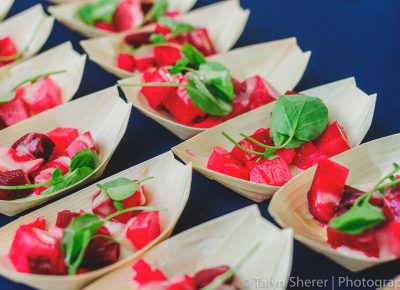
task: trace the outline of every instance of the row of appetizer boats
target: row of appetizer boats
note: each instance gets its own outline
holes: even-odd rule
[[[129,103],[120,97],[116,86],[70,101],[79,87],[87,56],[78,54],[68,42],[28,59],[39,50],[49,35],[53,21],[39,5],[0,23],[0,31],[11,31],[10,39],[25,38],[23,55],[0,68],[0,213],[12,216],[45,202],[101,176],[126,131],[132,105],[185,141],[166,153],[114,175],[22,217],[0,229],[0,274],[11,280],[41,289],[99,289],[241,289],[243,280],[261,276],[279,282],[275,289],[284,289],[291,269],[293,237],[351,271],[358,271],[400,257],[400,194],[397,188],[399,167],[400,135],[394,135],[360,145],[372,122],[377,95],[369,95],[358,88],[354,77],[298,92],[292,91],[305,71],[310,55],[299,48],[294,37],[230,50],[244,29],[249,13],[241,8],[237,0],[224,1],[186,13],[196,1],[144,1],[137,7],[132,0],[114,1],[108,12],[97,20],[93,11],[104,7],[105,1],[71,1],[49,9],[58,20],[88,36],[110,35],[81,42],[90,58],[106,70],[124,79],[117,82]],[[272,198],[268,211],[284,230],[278,228],[262,218],[256,206],[243,209],[196,227],[167,240],[185,207],[190,192],[192,168],[209,178],[256,202]],[[23,20],[36,14],[43,31],[30,24],[31,36],[25,36]],[[126,31],[115,30],[119,17],[134,25]],[[117,13],[119,5],[129,5],[128,15]],[[173,153],[183,160],[187,166],[175,160]],[[146,17],[146,12],[158,14],[156,18]],[[143,19],[135,23],[133,16]]]

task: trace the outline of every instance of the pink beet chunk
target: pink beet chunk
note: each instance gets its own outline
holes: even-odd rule
[[[249,170],[245,167],[231,154],[226,150],[220,146],[216,146],[213,150],[209,157],[207,167],[208,169],[237,178],[248,180],[249,176]]]
[[[28,174],[33,172],[39,168],[43,163],[44,159],[40,158],[36,159],[25,153],[16,151],[15,149],[3,146],[0,146],[0,172],[3,172],[12,170],[21,169]]]
[[[248,109],[251,110],[274,101],[280,94],[267,82],[259,76],[254,76],[247,79],[241,83],[241,92],[237,96],[238,99],[242,100],[242,104],[248,104]]]
[[[281,186],[291,179],[292,177],[289,166],[288,167],[287,163],[280,157],[270,160],[263,158],[256,163],[253,167],[250,172],[250,181],[273,186]]]
[[[78,129],[74,128],[61,128],[59,127],[47,133],[47,136],[54,142],[56,146],[53,153],[53,158],[62,155],[67,147],[76,139],[79,135]]]
[[[143,20],[144,16],[141,7],[141,1],[137,0],[122,0],[118,5],[114,14],[113,19],[113,26],[115,30],[119,32],[129,30],[141,24]]]
[[[194,30],[190,32],[189,32],[188,36],[189,42],[199,50],[204,56],[208,56],[216,53],[216,51],[206,28],[198,28]]]
[[[311,187],[307,195],[309,210],[315,219],[325,224],[329,222],[334,215],[336,209],[340,202],[343,195],[346,181],[349,171],[347,168],[339,164],[329,160],[321,160],[317,167]]]
[[[87,131],[81,135],[74,140],[65,150],[66,155],[70,158],[72,159],[75,155],[77,153],[85,149],[89,149],[92,150],[97,151],[97,147],[95,142],[89,131]]]
[[[299,168],[304,170],[309,168],[317,164],[321,160],[326,159],[329,157],[328,156],[318,150],[314,144],[310,141],[303,144],[298,148],[296,150],[296,156],[293,161],[293,164]]]
[[[142,212],[136,216],[131,219],[126,226],[126,236],[129,241],[133,244],[136,250],[140,250],[141,249],[150,243],[159,236],[161,231],[160,226],[159,211],[149,211],[147,212]]]
[[[26,119],[29,118],[29,114],[28,107],[22,97],[23,93],[23,90],[17,88],[16,92],[16,96],[10,101],[0,105],[0,118],[4,124],[4,127],[8,127]]]
[[[180,49],[166,45],[164,46],[159,46],[154,48],[154,51],[155,61],[158,66],[167,66],[174,65],[178,60],[182,58],[181,54]]]
[[[0,185],[11,186],[19,185],[32,184],[27,174],[21,169],[16,170],[12,170],[4,172],[0,172]],[[32,189],[27,189],[23,190],[0,190],[0,200],[13,200],[23,198],[28,196],[32,193]]]
[[[119,68],[130,72],[134,72],[136,68],[135,60],[133,56],[133,55],[126,53],[119,53],[117,57],[117,65]]]
[[[132,267],[135,272],[135,274],[133,280],[139,284],[140,286],[143,285],[153,282],[166,281],[167,277],[158,269],[152,269],[151,265],[150,265],[145,261],[146,260],[140,259]]]
[[[9,37],[5,37],[5,38],[0,39],[0,56],[4,57],[8,56],[12,56],[18,53],[17,48],[13,40]],[[0,61],[0,66],[3,66],[10,63],[14,62],[16,60],[8,60],[6,61]]]

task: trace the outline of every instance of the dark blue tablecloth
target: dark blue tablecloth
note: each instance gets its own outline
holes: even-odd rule
[[[379,1],[375,0],[275,0],[241,0],[243,6],[252,10],[249,21],[236,47],[292,36],[296,36],[302,49],[312,51],[312,57],[303,79],[296,89],[300,90],[352,76],[356,76],[358,85],[367,93],[378,93],[378,100],[373,124],[365,140],[370,140],[398,132],[400,128],[400,117],[399,90],[397,86],[400,82],[400,1],[396,0]],[[164,152],[181,141],[152,120],[133,110],[127,132],[104,173],[104,178]],[[381,280],[391,278],[400,273],[400,262],[394,262],[355,274],[348,271],[320,255],[295,242],[292,276],[299,279],[316,279],[327,280],[327,286],[319,289],[347,289],[354,288],[365,279]],[[252,202],[232,192],[221,185],[195,173],[189,201],[178,223],[175,233],[179,232],[232,211],[252,204]],[[116,77],[103,71],[100,67],[89,61],[77,96],[82,96],[116,84]],[[83,37],[56,22],[51,35],[43,51],[68,40],[72,42],[75,49],[82,52],[79,42]],[[9,15],[13,15],[39,2],[47,7],[47,1],[23,0],[16,0]],[[14,284],[0,277],[0,289],[30,289],[22,285]],[[267,219],[272,220],[267,211],[268,201],[258,206]],[[197,8],[217,1],[209,0],[198,0]],[[0,226],[15,219],[1,216]],[[347,284],[339,282],[340,277],[347,280]],[[293,289],[307,289],[298,284]],[[259,257],[267,263],[269,257]],[[362,287],[356,289],[371,289],[375,287]],[[314,286],[308,289],[318,289]]]

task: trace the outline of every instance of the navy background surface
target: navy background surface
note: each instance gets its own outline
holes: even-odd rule
[[[400,132],[400,104],[398,100],[400,69],[400,0],[338,0],[334,1],[308,0],[242,0],[242,6],[252,10],[248,24],[236,47],[288,37],[296,36],[301,47],[312,52],[310,63],[297,89],[300,90],[352,76],[356,76],[358,86],[369,94],[378,92],[378,100],[373,124],[364,142],[391,134]],[[181,141],[150,119],[133,110],[127,132],[102,177],[106,177],[164,152]],[[253,203],[222,186],[195,173],[189,201],[178,223],[176,233]],[[389,279],[400,273],[400,262],[394,262],[355,274],[348,271],[320,255],[295,242],[292,276],[301,279],[328,279],[328,286],[324,289],[349,289],[351,285],[331,284],[333,275],[337,283],[340,276],[352,279]],[[115,84],[117,79],[89,61],[77,96],[83,96]],[[51,35],[43,51],[68,40],[72,42],[75,49],[82,52],[78,42],[84,38],[56,22]],[[47,1],[29,0],[16,0],[9,15],[13,15],[37,3],[48,5]],[[15,284],[0,277],[0,289],[30,289],[26,286]],[[258,205],[265,217],[272,220],[267,211],[268,202]],[[215,0],[199,0],[196,8],[215,2]],[[16,219],[0,216],[0,226]],[[260,257],[267,262],[269,257]],[[302,289],[299,286],[292,289]]]

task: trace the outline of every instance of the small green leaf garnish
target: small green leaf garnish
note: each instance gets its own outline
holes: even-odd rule
[[[139,189],[139,185],[138,183],[127,178],[121,177],[114,180],[101,184],[97,184],[97,185],[101,190],[104,193],[113,200],[116,201],[122,201],[130,197]]]
[[[192,31],[194,28],[191,24],[182,22],[180,22],[172,18],[163,16],[165,17],[161,17],[158,19],[158,23],[167,28],[171,29],[171,31],[168,36],[168,38],[172,38],[181,34],[183,34]]]
[[[154,33],[150,35],[150,42],[153,44],[160,44],[165,42],[165,38],[164,38],[163,34],[159,33]]]
[[[89,25],[93,26],[97,21],[102,21],[108,23],[112,23],[114,13],[116,9],[117,5],[119,1],[117,0],[101,0],[91,3],[87,3],[83,5],[79,8],[77,12],[77,16],[84,22]]]
[[[148,14],[148,18],[147,16],[146,19],[149,18],[153,21],[156,22],[163,16],[165,15],[168,10],[168,1],[166,0],[156,0]]]

